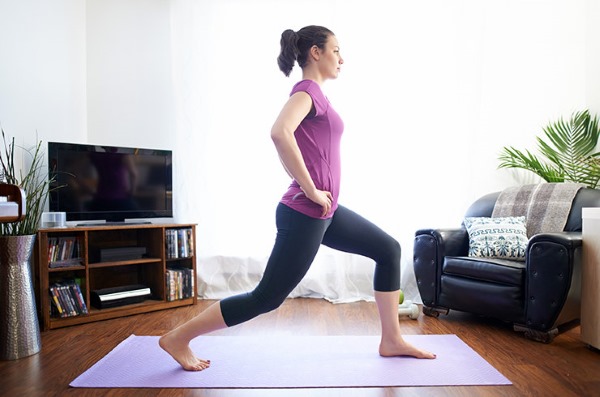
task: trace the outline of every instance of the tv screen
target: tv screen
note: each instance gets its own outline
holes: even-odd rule
[[[104,220],[108,222],[122,222],[126,219],[141,220],[139,219],[173,216],[172,171],[172,151],[166,150],[90,145],[68,143],[48,142],[48,157],[49,175],[54,176],[53,189],[49,196],[49,209],[53,212],[66,212],[67,221],[96,220]]]

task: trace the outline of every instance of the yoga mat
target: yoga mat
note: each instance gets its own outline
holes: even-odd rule
[[[297,388],[360,387],[484,385],[508,385],[512,383],[455,335],[404,335],[407,341],[437,354],[437,360],[423,360],[407,357],[384,358],[378,355],[379,336],[298,336],[294,335],[262,336],[201,336],[192,341],[191,348],[199,357],[212,360],[210,368],[199,372],[185,371],[166,353],[158,346],[158,337],[131,335],[107,355],[71,383],[71,387],[106,388]]]

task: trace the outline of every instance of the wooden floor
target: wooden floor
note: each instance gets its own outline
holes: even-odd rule
[[[600,353],[590,348],[580,341],[578,327],[561,334],[550,345],[531,341],[514,332],[509,326],[462,313],[453,312],[438,319],[421,316],[418,320],[400,319],[403,334],[456,334],[499,371],[513,382],[512,386],[425,387],[395,388],[287,389],[73,389],[68,386],[70,382],[109,352],[129,335],[160,335],[195,315],[211,302],[202,300],[198,305],[76,326],[42,333],[42,352],[33,356],[14,361],[0,361],[0,395],[5,396],[258,396],[262,397],[281,396],[459,396],[600,396]],[[280,309],[241,325],[214,333],[221,335],[270,335],[295,333],[303,335],[379,335],[380,329],[375,304],[364,302],[334,305],[322,300],[308,299],[288,299]]]

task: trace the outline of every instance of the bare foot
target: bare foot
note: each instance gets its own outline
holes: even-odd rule
[[[181,365],[183,369],[190,371],[202,371],[210,366],[210,360],[205,360],[197,358],[188,345],[181,345],[175,336],[168,332],[159,339],[159,346],[169,354]]]
[[[436,355],[427,351],[419,349],[414,346],[409,344],[402,340],[398,341],[392,342],[381,342],[379,349],[379,354],[384,357],[405,356],[409,356],[421,359],[435,359]]]

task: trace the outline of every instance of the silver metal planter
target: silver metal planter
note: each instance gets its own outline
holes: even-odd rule
[[[41,341],[35,299],[30,260],[34,246],[36,235],[28,235],[24,236],[0,236],[0,360],[13,360],[32,355],[38,353],[41,349]]]

